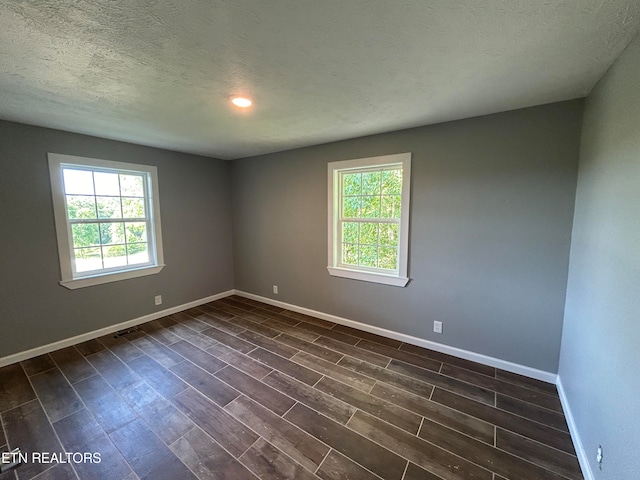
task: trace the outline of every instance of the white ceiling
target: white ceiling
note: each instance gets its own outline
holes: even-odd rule
[[[226,159],[230,159],[497,112],[585,96],[640,29],[640,0],[115,0],[0,0],[0,118],[9,120]],[[228,103],[228,95],[244,93],[254,97],[255,107],[242,113]]]

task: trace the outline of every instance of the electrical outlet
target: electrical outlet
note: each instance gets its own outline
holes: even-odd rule
[[[597,450],[597,454],[596,458],[598,465],[601,471],[602,467],[603,455],[603,450],[601,445],[599,445]]]
[[[273,285],[273,294],[278,294],[278,287],[277,285]]]
[[[440,321],[434,321],[433,331],[436,333],[442,334],[443,332],[443,323]]]
[[[157,306],[162,304],[162,296],[160,295],[156,295],[154,301],[155,299],[155,305]]]

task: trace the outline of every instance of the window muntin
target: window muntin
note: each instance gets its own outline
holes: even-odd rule
[[[49,154],[52,189],[62,275],[62,284],[70,288],[75,288],[156,273],[162,268],[162,252],[157,189],[157,173],[155,167],[129,164],[55,154]]]
[[[409,205],[410,153],[329,163],[329,273],[333,275],[401,286],[407,284],[408,211]]]

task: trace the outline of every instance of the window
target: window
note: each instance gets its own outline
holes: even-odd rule
[[[48,153],[62,281],[63,286],[73,289],[157,273],[164,267],[163,260],[157,180],[157,172],[155,167]]]
[[[407,276],[411,153],[392,155],[328,163],[329,227],[329,247],[328,270],[331,275],[397,286],[405,286],[409,280]]]

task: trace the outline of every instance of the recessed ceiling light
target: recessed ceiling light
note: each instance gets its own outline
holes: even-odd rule
[[[249,99],[245,97],[239,96],[233,96],[229,98],[231,98],[231,102],[235,105],[241,108],[247,108],[251,106],[253,102]]]

